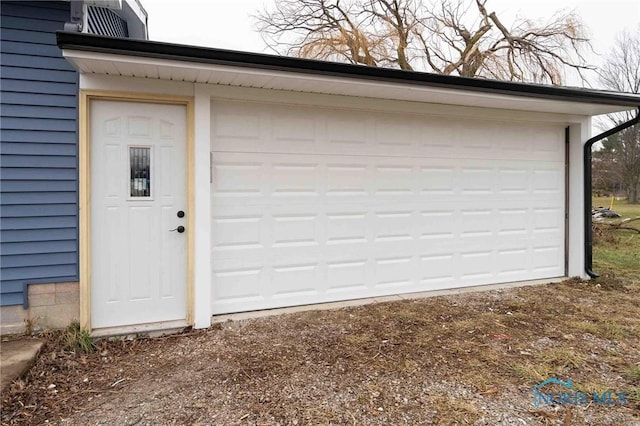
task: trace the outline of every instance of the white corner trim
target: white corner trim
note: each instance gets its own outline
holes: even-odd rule
[[[211,213],[210,190],[210,107],[211,103],[210,98],[204,91],[198,89],[196,84],[195,91],[194,114],[195,126],[193,162],[194,166],[195,196],[194,271],[194,328],[208,328],[211,323],[211,290],[212,286],[211,261]]]
[[[583,153],[583,148],[586,141],[590,138],[591,132],[591,118],[584,118],[581,122],[570,125],[569,160],[569,164],[568,211],[568,272],[568,276],[578,276],[584,279],[588,278],[584,269],[584,246],[585,242],[584,229],[584,200],[583,196],[584,186]]]

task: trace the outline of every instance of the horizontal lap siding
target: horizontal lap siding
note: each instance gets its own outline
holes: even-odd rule
[[[78,245],[77,120],[78,74],[63,57],[55,42],[55,31],[62,29],[69,16],[69,2],[2,2],[1,4],[1,113],[0,122],[1,157],[0,248],[0,305],[23,304],[25,296],[23,292],[25,283],[61,282],[78,279]]]

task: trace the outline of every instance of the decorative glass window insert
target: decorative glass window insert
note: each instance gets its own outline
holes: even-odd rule
[[[129,147],[130,179],[130,197],[151,197],[151,182],[150,165],[151,147]]]

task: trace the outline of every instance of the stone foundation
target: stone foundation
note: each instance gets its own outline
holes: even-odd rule
[[[22,305],[0,307],[0,335],[24,333],[29,327],[32,332],[49,328],[53,329],[66,327],[74,320],[79,320],[79,284],[75,282],[67,282],[63,283],[33,284],[28,286],[28,308],[24,309]]]

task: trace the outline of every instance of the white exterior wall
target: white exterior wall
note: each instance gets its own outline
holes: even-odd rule
[[[156,95],[181,96],[194,96],[194,83],[174,81],[167,81],[155,79],[149,79],[97,74],[80,74],[80,78],[79,85],[81,90],[98,90],[118,92],[142,93]]]
[[[584,266],[585,257],[584,252],[585,235],[584,234],[584,184],[583,177],[584,173],[583,162],[583,148],[585,143],[591,136],[591,118],[587,117],[583,117],[579,122],[570,124],[569,161],[568,215],[569,216],[568,225],[568,276],[572,277],[577,276],[584,279],[588,278]]]
[[[568,275],[585,277],[584,264],[582,149],[584,143],[590,136],[590,118],[585,116],[508,110],[494,110],[483,108],[340,96],[232,87],[227,86],[91,74],[81,74],[80,87],[84,90],[97,90],[179,96],[193,96],[195,101],[195,138],[193,163],[195,179],[195,187],[194,300],[194,324],[196,328],[209,327],[211,317],[211,211],[210,168],[211,100],[237,99],[281,102],[289,104],[299,104],[310,103],[321,106],[349,108],[365,108],[380,111],[407,112],[457,117],[462,121],[467,117],[476,119],[511,120],[534,122],[560,123],[570,126],[571,136],[569,152],[568,224]]]

